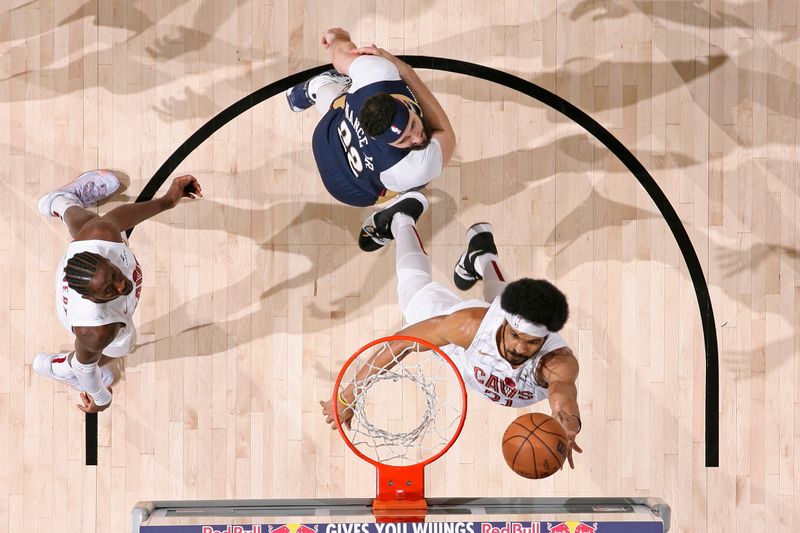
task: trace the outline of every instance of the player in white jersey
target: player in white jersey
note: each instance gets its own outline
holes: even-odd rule
[[[570,443],[568,461],[573,468],[572,450],[583,451],[574,441],[581,427],[576,384],[579,368],[576,357],[558,333],[568,318],[568,303],[563,293],[546,280],[523,278],[507,284],[499,265],[490,223],[472,225],[467,232],[468,247],[455,266],[454,281],[459,290],[467,290],[479,280],[484,280],[484,300],[463,300],[442,284],[433,281],[431,261],[425,252],[414,224],[428,206],[426,197],[417,191],[403,194],[400,201],[374,214],[372,219],[381,232],[396,242],[396,263],[399,304],[407,326],[395,334],[422,338],[439,347],[454,360],[467,386],[499,405],[511,407],[524,407],[548,398],[553,417],[563,425]],[[355,379],[362,380],[371,372],[392,365],[392,354],[399,354],[411,342],[391,341],[389,350],[381,350]],[[326,421],[335,428],[331,401],[321,403]],[[353,399],[353,384],[343,391],[340,400],[345,408]],[[354,413],[346,408],[340,410],[340,418],[347,427]]]
[[[116,358],[128,354],[135,345],[136,334],[132,317],[139,299],[142,284],[141,267],[121,234],[141,222],[177,205],[181,198],[194,198],[203,195],[199,183],[191,174],[175,178],[163,197],[148,201],[117,206],[102,217],[85,208],[113,195],[120,185],[118,178],[109,171],[99,170],[85,173],[69,184],[40,198],[38,208],[42,215],[58,217],[67,225],[72,240],[56,270],[56,307],[59,320],[66,329],[75,335],[74,350],[67,353],[37,353],[31,366],[39,374],[65,383],[80,391],[82,403],[77,407],[87,413],[103,411],[110,406],[112,399],[111,384],[114,375],[106,368],[101,368],[107,357]]]

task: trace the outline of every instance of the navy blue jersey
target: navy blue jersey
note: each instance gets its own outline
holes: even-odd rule
[[[380,179],[380,173],[393,166],[405,157],[411,150],[397,148],[369,137],[360,125],[359,116],[361,108],[366,100],[373,95],[384,92],[408,102],[421,116],[421,109],[413,94],[403,80],[383,81],[367,85],[352,93],[348,93],[335,100],[331,108],[321,119],[314,132],[312,143],[314,156],[324,185],[334,198],[349,205],[360,206],[373,205],[386,190]]]

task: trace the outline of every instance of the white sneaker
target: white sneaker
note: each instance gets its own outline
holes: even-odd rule
[[[44,377],[50,378],[64,383],[79,391],[83,392],[83,388],[80,385],[77,378],[74,373],[67,377],[62,377],[58,375],[53,371],[52,366],[53,362],[63,362],[69,355],[69,353],[58,353],[54,354],[44,353],[37,353],[34,358],[32,365],[33,370],[38,374]],[[114,376],[110,369],[106,367],[101,367],[101,373],[103,385],[107,387],[113,383]]]
[[[285,93],[290,109],[295,112],[300,112],[313,106],[316,102],[318,90],[322,87],[330,83],[334,83],[340,86],[342,93],[348,90],[352,83],[351,77],[338,73],[335,69],[331,69],[295,86],[288,89]]]
[[[119,179],[112,173],[106,170],[94,170],[83,173],[75,180],[56,190],[41,197],[38,202],[38,209],[43,216],[54,216],[62,218],[63,214],[52,212],[52,204],[54,199],[63,195],[68,195],[83,207],[92,207],[99,201],[111,196],[116,192],[120,185]]]

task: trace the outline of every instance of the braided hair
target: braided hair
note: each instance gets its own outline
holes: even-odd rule
[[[88,295],[90,291],[89,284],[94,276],[100,263],[104,259],[101,255],[91,252],[86,251],[76,254],[68,260],[64,269],[65,276],[64,278],[70,288],[83,296]]]

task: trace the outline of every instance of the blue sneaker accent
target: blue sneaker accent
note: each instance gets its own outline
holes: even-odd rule
[[[316,92],[319,87],[327,83],[333,82],[348,88],[352,82],[350,78],[340,73],[333,68],[316,76],[287,90],[285,94],[290,108],[293,112],[301,112],[313,106],[316,101]]]
[[[290,108],[293,112],[300,112],[313,106],[314,102],[308,95],[307,90],[310,80],[308,80],[287,90],[285,94]]]

